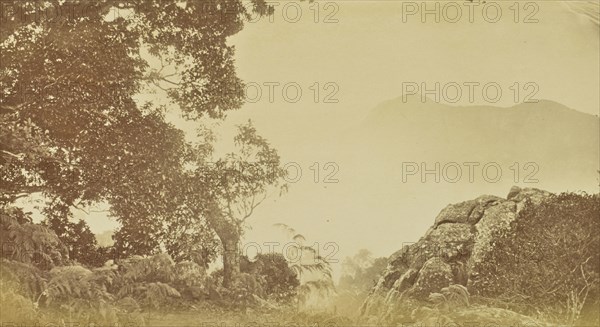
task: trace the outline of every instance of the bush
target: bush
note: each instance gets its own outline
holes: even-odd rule
[[[223,277],[223,270],[221,269],[215,271],[211,274],[210,279],[207,283],[211,288],[209,297],[221,305],[236,308],[264,305],[265,300],[280,303],[289,303],[297,294],[298,287],[300,283],[295,272],[289,266],[282,254],[258,254],[253,262],[243,255],[240,261],[240,273],[235,279],[229,288],[222,287]]]
[[[2,207],[0,210],[0,237],[3,241],[1,255],[4,258],[34,265],[39,268],[47,271],[55,266],[68,262],[68,251],[64,245],[53,231],[42,225],[33,223],[30,216],[24,213],[21,209],[13,207]]]
[[[147,307],[156,309],[174,304],[174,299],[182,298],[185,294],[187,300],[194,300],[199,292],[203,294],[207,281],[207,276],[203,267],[193,262],[186,261],[175,264],[168,254],[161,253],[153,256],[147,257],[136,256],[118,261],[119,267],[119,276],[113,288],[118,299],[129,297],[137,301],[142,308]]]
[[[517,219],[512,222],[510,230],[502,233],[495,232],[496,249],[487,255],[480,266],[476,267],[480,277],[472,283],[472,290],[479,295],[490,298],[496,298],[514,305],[512,309],[531,314],[541,311],[547,316],[572,324],[599,324],[598,311],[590,308],[597,307],[599,299],[600,255],[598,251],[600,247],[600,200],[599,195],[591,195],[566,193],[550,197],[537,206],[528,201]]]
[[[107,287],[116,276],[116,272],[108,268],[89,270],[81,266],[66,266],[56,267],[49,271],[43,271],[32,265],[3,259],[1,263],[1,272],[2,279],[0,292],[3,311],[2,320],[8,322],[16,322],[26,324],[38,323],[43,325],[45,321],[54,322],[67,318],[85,324],[94,323],[104,325],[110,325],[118,322],[117,314],[118,310],[112,304],[115,297],[107,291]],[[4,314],[5,310],[9,310],[11,314]]]
[[[37,307],[37,300],[47,286],[40,270],[30,265],[18,262],[2,259],[0,263],[0,305],[2,309],[2,314],[0,319],[0,323],[9,322],[18,322],[29,325],[33,325],[38,322],[36,309]]]
[[[288,301],[297,294],[297,288],[300,284],[298,277],[294,271],[289,266],[284,256],[279,253],[270,253],[268,254],[258,254],[253,262],[249,262],[246,266],[242,266],[242,271],[255,275],[261,283],[264,294],[262,297],[278,301]]]
[[[84,220],[80,220],[76,223],[70,221],[73,217],[69,206],[61,203],[53,203],[43,210],[46,217],[42,224],[49,228],[57,235],[61,242],[67,248],[70,260],[89,267],[99,267],[110,258],[107,250],[98,246],[96,238],[94,234],[90,229],[88,224]]]

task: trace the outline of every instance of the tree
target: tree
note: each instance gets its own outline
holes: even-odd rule
[[[58,237],[61,242],[67,249],[70,259],[89,267],[98,267],[103,265],[109,258],[109,250],[99,247],[95,236],[85,221],[81,219],[75,223],[70,221],[72,216],[68,206],[63,204],[46,207],[45,212],[46,219],[42,224],[51,229]]]
[[[113,237],[115,241],[115,254],[117,258],[123,258],[133,255],[152,255],[165,251],[176,261],[189,260],[205,267],[216,257],[218,246],[214,232],[208,224],[204,216],[195,214],[186,204],[187,193],[189,181],[180,177],[178,182],[169,183],[161,195],[162,201],[154,202],[144,194],[135,195],[113,205],[111,210],[121,224],[121,228],[117,231]],[[197,199],[202,202],[207,199]]]
[[[2,1],[2,17],[0,65],[0,177],[3,181],[0,190],[0,202],[8,204],[39,191],[51,199],[51,205],[84,206],[100,201],[107,201],[112,207],[112,213],[123,221],[125,232],[131,231],[131,225],[139,227],[153,207],[160,207],[159,212],[172,212],[171,189],[180,179],[189,149],[183,133],[165,120],[164,110],[178,108],[189,120],[207,116],[222,119],[228,110],[240,108],[243,101],[243,82],[236,76],[233,57],[235,48],[226,44],[227,38],[242,30],[244,17],[254,13],[265,16],[274,10],[262,0],[252,0],[247,8],[238,0],[192,1],[165,0],[157,1],[133,0],[51,0],[27,1]],[[138,103],[135,96],[144,90],[158,92],[170,101],[168,108],[149,103]],[[150,225],[150,232],[137,235],[136,246],[145,245],[138,252],[150,252],[156,248],[151,239],[157,232],[152,230],[158,226]],[[115,17],[116,8],[128,16]],[[127,209],[135,200],[137,207]]]
[[[288,187],[282,183],[286,172],[281,166],[280,158],[276,150],[271,147],[267,140],[259,135],[250,121],[246,124],[238,126],[238,134],[233,138],[237,151],[228,154],[212,163],[198,162],[197,169],[189,175],[191,183],[187,184],[191,191],[186,202],[187,206],[199,216],[205,217],[208,224],[217,235],[223,248],[223,260],[224,272],[223,283],[225,287],[229,287],[234,279],[240,272],[240,258],[239,247],[246,220],[251,217],[255,210],[269,195],[270,191],[276,191],[279,187],[279,195]]]

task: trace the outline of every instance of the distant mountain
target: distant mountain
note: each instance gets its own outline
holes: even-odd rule
[[[406,102],[400,97],[383,103],[372,110],[363,123],[345,134],[336,145],[340,148],[351,145],[354,157],[358,152],[375,164],[384,164],[381,168],[400,167],[402,162],[426,162],[428,170],[438,161],[442,167],[449,162],[477,162],[483,165],[490,162],[498,163],[506,176],[515,174],[509,169],[515,162],[519,163],[521,176],[514,182],[519,182],[529,173],[540,181],[559,185],[562,189],[597,184],[600,155],[600,127],[598,117],[576,111],[561,104],[546,99],[535,103],[525,103],[506,108],[490,106],[454,106],[437,103],[427,98],[423,101],[416,97],[409,97]],[[534,174],[532,165],[526,171],[523,166],[529,162],[534,162],[540,170]]]

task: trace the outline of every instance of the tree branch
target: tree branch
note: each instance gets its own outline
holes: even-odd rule
[[[6,150],[2,150],[2,153],[14,158],[18,159],[19,160],[23,160],[25,156],[25,154],[23,153],[16,154],[8,151]]]
[[[262,199],[255,203],[255,196],[252,197],[252,202],[250,206],[250,209],[246,214],[241,220],[242,223],[252,215],[255,208],[259,206],[267,197],[268,194],[265,192],[263,195]]]

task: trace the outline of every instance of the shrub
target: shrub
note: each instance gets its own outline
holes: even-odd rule
[[[24,324],[33,325],[38,322],[36,308],[37,310],[37,300],[46,287],[40,270],[30,265],[18,262],[2,259],[0,263],[0,305],[2,309],[2,314],[0,318],[1,323],[19,322]]]
[[[116,270],[108,267],[90,270],[81,266],[64,266],[52,269],[49,273],[49,277],[48,286],[44,293],[46,297],[46,306],[62,314],[70,319],[87,324],[92,323],[107,325],[118,323],[118,310],[113,304],[115,299],[114,295],[108,292],[108,288],[118,276]]]
[[[256,275],[264,292],[264,297],[278,301],[289,301],[292,297],[296,295],[297,288],[300,284],[297,274],[291,269],[283,255],[279,253],[269,253],[267,254],[258,254],[253,262],[249,262],[242,270],[243,271]]]
[[[53,268],[54,266],[63,264],[68,261],[68,253],[66,248],[59,239],[55,233],[46,227],[39,224],[32,223],[31,217],[18,208],[12,207],[2,207],[0,210],[0,237],[3,241],[1,255],[4,258],[34,265],[39,268],[46,270]]]
[[[35,303],[39,302],[40,295],[47,289],[47,283],[43,271],[34,266],[27,264],[6,259],[2,259],[0,263],[0,275],[2,278],[2,287],[7,289],[7,290],[21,295]]]
[[[472,283],[472,290],[481,296],[499,299],[517,306],[511,308],[530,314],[540,311],[572,324],[586,323],[599,324],[598,311],[585,309],[598,305],[599,298],[600,266],[600,235],[597,231],[600,227],[600,199],[599,195],[565,193],[550,197],[537,206],[528,201],[516,220],[512,221],[510,230],[494,235],[496,250],[489,253],[482,264],[476,267],[480,277]]]
[[[271,254],[258,254],[254,261],[250,261],[246,256],[242,256],[240,261],[240,274],[236,276],[232,284],[229,288],[222,287],[223,275],[223,270],[221,269],[215,271],[211,274],[210,279],[207,283],[211,288],[209,297],[214,300],[225,306],[231,305],[236,308],[264,305],[266,300],[282,303],[286,303],[292,300],[297,294],[298,287],[300,283],[295,272],[289,266],[283,255],[276,253]]]
[[[193,293],[189,288],[198,287],[202,287],[206,280],[205,270],[196,263],[188,262],[175,263],[168,254],[162,253],[148,257],[134,256],[130,258],[118,261],[119,267],[119,277],[112,290],[116,293],[118,299],[131,298],[138,302],[141,307],[150,307],[156,309],[170,305],[174,299],[182,297],[182,293],[187,294]]]
[[[196,287],[204,285],[207,277],[205,269],[198,264],[194,262],[188,261],[178,262],[173,268],[174,278],[174,284],[183,287]]]

